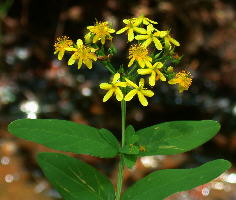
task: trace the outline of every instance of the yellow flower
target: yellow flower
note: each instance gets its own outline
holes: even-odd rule
[[[188,90],[188,89],[190,86],[192,82],[191,74],[190,73],[185,71],[180,71],[182,72],[178,72],[173,79],[169,80],[168,83],[171,84],[179,84],[178,89],[178,90],[181,94],[184,90]]]
[[[148,50],[146,48],[139,44],[134,44],[136,45],[132,45],[129,50],[129,57],[127,58],[131,59],[128,65],[128,67],[132,66],[135,60],[137,61],[139,65],[143,68],[146,66],[144,65],[151,66],[151,63],[152,59],[149,55],[148,57]]]
[[[169,31],[165,31],[168,33],[164,34],[166,35],[160,36],[164,38],[164,42],[166,47],[171,47],[171,43],[176,46],[180,46],[180,43],[169,35]]]
[[[117,30],[116,34],[120,34],[126,31],[127,31],[128,37],[128,41],[130,42],[134,40],[134,31],[141,34],[146,34],[146,30],[143,28],[138,27],[138,24],[133,21],[135,20],[131,19],[124,19],[123,21],[126,26],[118,31]]]
[[[135,36],[135,39],[138,40],[146,40],[141,44],[145,47],[148,47],[153,41],[155,46],[158,50],[162,50],[162,48],[163,48],[161,43],[158,38],[158,37],[162,37],[160,36],[164,35],[164,31],[158,31],[154,28],[152,24],[150,24],[147,26],[147,30],[146,34],[140,35]]]
[[[130,101],[137,93],[138,97],[138,98],[140,102],[143,106],[147,106],[148,104],[148,102],[145,96],[150,97],[152,97],[154,94],[154,92],[145,88],[144,87],[144,80],[142,77],[139,82],[139,86],[138,86],[133,82],[127,79],[125,79],[128,85],[134,88],[135,89],[133,89],[126,95],[124,99],[126,101]]]
[[[95,43],[100,40],[103,45],[105,44],[105,40],[107,39],[111,40],[112,39],[112,35],[111,37],[110,33],[114,33],[115,31],[115,30],[109,27],[108,22],[95,22],[97,23],[93,26],[88,26],[87,28],[90,32],[94,34],[93,41],[93,43]]]
[[[148,18],[143,15],[140,16],[136,18],[133,18],[134,23],[137,25],[143,24],[147,25],[152,24],[158,24],[158,23]]]
[[[106,102],[113,94],[114,92],[116,96],[117,101],[118,100],[119,101],[123,100],[123,94],[120,88],[121,87],[126,87],[127,84],[125,82],[121,82],[119,81],[120,77],[120,74],[118,73],[116,73],[113,78],[112,82],[110,84],[108,83],[101,83],[100,86],[101,89],[108,90],[108,91],[104,97],[103,100],[103,102]]]
[[[150,86],[154,86],[156,81],[157,80],[166,81],[166,78],[159,69],[161,69],[163,66],[164,65],[160,62],[156,62],[155,64],[146,69],[139,69],[137,70],[138,74],[144,75],[148,74],[152,74],[151,75],[149,78],[149,82]]]
[[[55,54],[59,53],[58,54],[58,60],[62,60],[62,59],[64,55],[65,49],[73,45],[73,41],[68,38],[70,37],[64,36],[57,38],[57,40],[54,45],[55,49],[54,55]]]
[[[74,64],[77,59],[78,61],[78,69],[80,69],[83,63],[84,64],[90,69],[92,68],[92,61],[96,61],[97,59],[97,57],[95,53],[96,49],[89,47],[88,47],[84,45],[82,40],[80,39],[77,40],[76,48],[72,47],[68,48],[65,49],[69,51],[74,51],[74,52],[68,61],[68,65],[70,65]]]

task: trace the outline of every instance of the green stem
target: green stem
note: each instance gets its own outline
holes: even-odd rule
[[[105,67],[110,73],[115,74],[116,73],[114,68],[110,63],[106,61],[102,61],[102,63]]]
[[[124,162],[123,157],[124,156],[120,155],[120,159],[118,173],[117,183],[116,200],[120,200],[121,193],[122,189],[123,178],[124,166]],[[122,148],[125,144],[125,128],[126,124],[125,126],[126,120],[126,103],[123,99],[121,102],[121,108],[122,124]]]
[[[137,68],[137,64],[134,64],[134,65],[128,73],[127,75],[129,75]]]
[[[127,101],[123,100],[121,102],[121,108],[122,122],[122,148],[125,144],[125,134],[126,120],[126,102]]]

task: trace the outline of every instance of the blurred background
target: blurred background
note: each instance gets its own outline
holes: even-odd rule
[[[235,167],[236,157],[236,2],[232,0],[193,0],[189,1],[181,0],[94,0],[0,0],[0,200],[53,200],[60,199],[59,194],[52,188],[43,175],[34,158],[38,152],[51,150],[39,145],[16,138],[7,132],[7,126],[11,121],[21,118],[48,118],[65,119],[87,124],[100,128],[104,127],[111,130],[119,139],[120,125],[120,105],[114,98],[106,103],[101,103],[104,92],[99,89],[98,84],[109,79],[109,75],[103,67],[95,64],[91,72],[84,67],[78,71],[76,66],[68,67],[65,62],[59,62],[53,54],[53,46],[56,36],[67,35],[75,41],[85,33],[87,26],[93,24],[96,18],[99,21],[107,20],[113,23],[116,30],[123,26],[121,19],[143,14],[159,22],[158,29],[171,29],[173,37],[180,41],[181,46],[176,49],[179,55],[185,55],[178,69],[189,69],[194,78],[192,85],[189,90],[182,95],[172,86],[162,84],[157,87],[157,95],[151,99],[148,107],[144,108],[135,100],[128,103],[127,119],[129,124],[133,124],[136,130],[147,126],[166,121],[179,120],[194,120],[211,119],[219,121],[222,126],[219,134],[209,142],[194,150],[180,155],[172,156],[153,156],[140,158],[133,169],[125,171],[125,187],[156,169],[195,167],[205,162],[218,158],[224,158],[232,161],[233,167],[217,179],[206,185],[169,197],[168,200],[236,200],[236,171]],[[81,155],[74,155],[89,163],[108,176],[115,183],[117,171],[117,159],[98,159],[93,157]],[[127,45],[124,37],[119,36],[114,41],[120,52],[112,59],[115,65],[127,62]]]

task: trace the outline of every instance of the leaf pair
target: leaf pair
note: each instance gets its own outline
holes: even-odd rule
[[[181,121],[167,122],[148,127],[135,132],[131,125],[126,129],[126,143],[125,147],[121,149],[119,143],[114,135],[109,131],[105,129],[98,129],[85,125],[63,120],[47,119],[38,119],[34,120],[30,119],[20,119],[22,120],[17,120],[11,123],[8,128],[9,132],[21,138],[41,144],[53,149],[80,154],[87,154],[98,157],[107,158],[115,157],[119,152],[127,154],[131,154],[140,156],[161,155],[173,155],[185,152],[195,148],[212,138],[218,131],[220,127],[216,121],[207,120],[201,121]]]
[[[103,175],[98,172],[92,167],[74,158],[69,157],[65,155],[56,153],[40,153],[37,158],[39,164],[50,181],[65,200],[114,200],[115,198],[114,188],[110,181]],[[209,162],[199,167],[192,169],[173,169],[161,170],[150,174],[136,183],[125,191],[122,197],[122,200],[161,200],[177,192],[191,189],[199,185],[204,184],[217,177],[230,167],[230,162],[221,159]]]

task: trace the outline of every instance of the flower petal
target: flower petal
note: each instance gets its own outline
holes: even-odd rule
[[[149,78],[149,82],[150,86],[154,86],[156,81],[156,73],[154,70]]]
[[[99,36],[97,35],[96,34],[93,38],[93,43],[95,43],[99,40]]]
[[[135,20],[134,26],[135,24],[135,26],[139,26],[142,22],[143,18],[141,17],[137,17],[139,18],[134,18]]]
[[[138,93],[138,97],[140,102],[143,106],[147,106],[148,104],[148,102],[146,98],[143,94],[142,92],[138,91],[137,95]]]
[[[143,95],[149,97],[150,97],[154,96],[154,92],[150,90],[142,90]]]
[[[103,102],[105,102],[113,95],[114,91],[114,89],[110,89],[106,94],[103,99]]]
[[[161,62],[156,62],[153,66],[154,68],[158,68],[159,69],[163,67],[163,63]]]
[[[171,37],[170,39],[169,39],[171,43],[172,43],[176,46],[180,46],[180,43],[178,41]]]
[[[72,55],[68,61],[68,65],[73,65],[75,62],[74,56]]]
[[[133,41],[134,37],[134,34],[133,29],[129,29],[128,32],[128,40],[129,42]]]
[[[130,19],[125,19],[124,18],[123,23],[127,24],[130,23]]]
[[[162,38],[168,35],[169,31],[158,31],[160,37],[162,37]]]
[[[128,27],[125,27],[116,32],[116,34],[120,34],[126,31],[127,29],[128,31]]]
[[[99,85],[101,89],[108,90],[110,90],[112,87],[112,85],[108,83],[102,83]]]
[[[128,85],[134,87],[134,88],[138,88],[138,86],[133,82],[126,78],[125,79]]]
[[[153,70],[151,69],[139,69],[137,70],[138,74],[142,75],[151,74]]]
[[[164,39],[165,45],[166,47],[170,47],[171,45],[169,40],[165,37]]]
[[[116,88],[115,92],[116,96],[116,99],[119,101],[123,100],[123,94],[121,90],[119,89],[121,88]]]
[[[58,56],[58,60],[62,60],[62,59],[64,55],[64,51],[59,51]]]
[[[161,42],[155,37],[153,37],[153,39],[155,46],[158,50],[162,50],[163,47],[162,46]]]
[[[157,71],[159,77],[161,81],[166,81],[166,77],[162,74],[164,73],[161,73],[158,69],[158,73]]]
[[[126,101],[130,101],[134,96],[135,95],[137,94],[137,90],[135,89],[131,90],[125,97],[124,100]]]
[[[179,84],[178,79],[174,78],[168,81],[169,84],[178,84],[178,82]]]
[[[128,64],[128,67],[132,66],[135,59],[133,57]]]
[[[78,69],[80,69],[82,65],[82,59],[79,59],[78,64]]]
[[[89,59],[84,60],[83,63],[89,68],[87,69],[92,69],[92,61]]]
[[[145,64],[147,67],[152,69],[153,67],[151,63],[149,62],[153,60],[152,59],[151,57],[149,58],[146,60],[145,59]],[[150,60],[150,58],[151,58],[151,59]]]
[[[153,32],[154,28],[152,24],[149,24],[147,27],[147,34],[151,34]]]
[[[113,29],[109,28],[108,31],[110,33],[114,33],[116,31]]]
[[[141,59],[139,59],[137,60],[139,65],[140,65],[140,67],[144,68],[145,66],[145,62]]]
[[[67,51],[77,51],[79,49],[72,47],[68,47],[64,49]]]
[[[126,87],[127,85],[127,83],[125,82],[117,82],[115,85],[119,87]]]
[[[153,39],[149,38],[144,42],[143,41],[142,46],[147,47],[151,44],[152,40]]]
[[[146,34],[147,31],[143,28],[135,27],[133,28],[135,32],[136,31],[138,33],[142,34]]]
[[[120,78],[120,74],[118,73],[116,73],[113,78],[112,83],[115,84]]]
[[[147,35],[139,35],[135,36],[135,39],[138,40],[145,40],[149,38],[149,36]]]
[[[146,18],[147,20],[148,21],[154,24],[159,24],[157,22],[152,20],[148,18]]]

